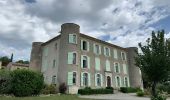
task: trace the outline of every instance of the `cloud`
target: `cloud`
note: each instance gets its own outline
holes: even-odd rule
[[[30,52],[31,48],[32,41],[40,41],[44,42],[55,36],[59,34],[60,29],[60,25],[66,22],[71,22],[79,24],[81,27],[81,32],[88,35],[98,38],[104,39],[104,40],[124,47],[133,46],[137,46],[138,42],[142,42],[144,40],[149,37],[152,30],[156,30],[156,27],[153,27],[152,25],[159,22],[160,20],[170,16],[170,1],[168,0],[122,0],[124,1],[116,0],[81,0],[30,0],[32,1],[26,0],[0,0],[0,21],[1,19],[0,28],[1,26],[0,35],[1,35],[0,40],[0,47],[2,51],[0,55],[9,55],[9,53],[15,52],[16,59],[24,58],[22,59],[29,59]]]

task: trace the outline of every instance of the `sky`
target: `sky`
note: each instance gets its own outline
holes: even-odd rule
[[[150,37],[152,31],[156,31],[164,29],[166,33],[166,38],[170,38],[170,0],[0,0],[0,56],[10,56],[14,52],[14,60],[21,60],[19,59],[29,60],[32,46],[32,42],[44,42],[58,35],[59,35],[60,27],[63,23],[75,23],[80,25],[80,31],[85,34],[114,44],[120,46],[125,47],[129,47],[138,46],[139,41],[140,42],[144,43],[147,38]]]

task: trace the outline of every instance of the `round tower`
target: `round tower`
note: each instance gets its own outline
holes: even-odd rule
[[[41,46],[42,42],[33,42],[32,44],[32,48],[30,62],[29,69],[36,71],[40,71],[41,69],[41,55],[42,51],[41,50]]]
[[[140,68],[135,65],[135,58],[137,55],[137,53],[136,53],[138,49],[135,47],[129,47],[128,49],[127,47],[128,55],[128,61],[129,65],[128,69],[129,67],[129,72],[130,86],[133,87],[138,87],[143,88],[142,77],[140,70]]]

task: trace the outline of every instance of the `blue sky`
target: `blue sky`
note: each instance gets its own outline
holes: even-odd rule
[[[0,21],[1,19],[0,28],[1,28],[0,33],[0,56],[9,56],[14,52],[14,59],[17,60],[21,59],[30,60],[30,55],[32,42],[38,41],[44,42],[58,35],[60,30],[60,26],[64,23],[68,23],[72,22],[80,25],[81,29],[81,33],[97,38],[101,39],[119,46],[128,47],[136,46],[140,42],[144,42],[150,35],[153,30],[156,31],[164,29],[166,33],[166,37],[169,38],[170,36],[170,1],[168,0],[114,0],[0,0]]]

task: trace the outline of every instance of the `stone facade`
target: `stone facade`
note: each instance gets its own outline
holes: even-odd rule
[[[10,62],[7,66],[7,70],[14,71],[12,70],[21,69],[29,69],[29,64],[23,64]]]
[[[57,84],[66,83],[68,86],[68,93],[76,93],[79,88],[83,88],[89,86],[92,88],[100,88],[108,86],[113,86],[111,87],[118,88],[127,86],[134,87],[142,87],[142,81],[140,72],[139,68],[135,66],[134,61],[136,47],[125,48],[94,38],[81,33],[80,32],[80,26],[76,24],[72,23],[66,23],[61,26],[61,34],[58,36],[44,43],[38,42],[34,42],[32,48],[30,65],[30,69],[43,72],[44,77],[44,81],[48,84]]]

